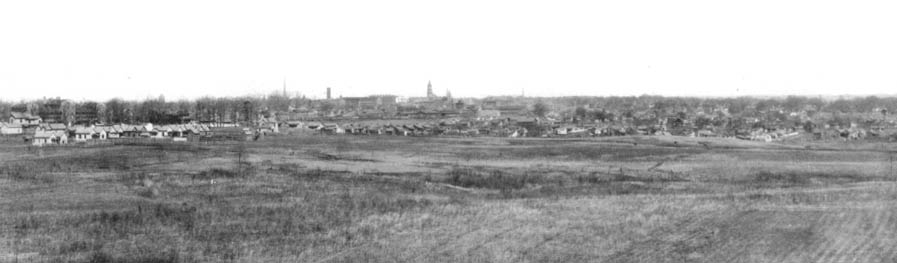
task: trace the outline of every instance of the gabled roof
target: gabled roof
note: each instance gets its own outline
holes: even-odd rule
[[[88,128],[84,127],[78,127],[75,129],[75,133],[78,134],[90,134],[95,133],[93,129]]]
[[[40,119],[40,117],[36,116],[34,116],[28,113],[18,112],[12,112],[11,111],[10,116],[16,119],[24,119],[33,120]]]
[[[41,131],[36,131],[34,135],[34,138],[50,138],[55,137],[55,134],[53,132]]]
[[[4,123],[3,127],[4,126],[8,128],[21,128],[23,127],[22,124],[18,123]]]

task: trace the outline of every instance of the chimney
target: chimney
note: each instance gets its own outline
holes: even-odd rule
[[[329,87],[327,87],[327,92],[326,97],[329,101],[331,98],[331,88]]]

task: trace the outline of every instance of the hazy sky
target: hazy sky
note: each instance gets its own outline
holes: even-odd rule
[[[704,96],[802,94],[897,94],[897,1],[666,1],[280,1],[28,1],[0,1],[0,100],[58,96],[73,99],[143,98],[163,94],[168,99],[269,93],[282,88],[285,77],[288,90],[312,97],[324,97],[325,87],[333,87],[335,97],[387,93],[405,96],[425,96],[427,80],[431,80],[438,95],[450,89],[454,96],[517,95],[551,96],[564,95],[695,95]]]

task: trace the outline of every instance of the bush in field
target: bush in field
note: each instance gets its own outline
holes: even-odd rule
[[[16,181],[28,181],[38,183],[53,183],[54,181],[53,176],[44,174],[29,165],[19,164],[11,164],[3,168],[3,173],[9,178]]]
[[[86,216],[85,221],[100,229],[125,229],[146,224],[152,224],[156,223],[166,225],[173,225],[180,226],[187,230],[192,229],[195,225],[197,208],[192,207],[172,205],[168,204],[157,204],[146,206],[138,206],[134,209],[115,211],[103,211],[90,214]]]
[[[115,263],[122,262],[145,263],[171,263],[182,262],[179,256],[176,252],[172,251],[166,253],[137,256],[129,255],[131,256],[118,257],[114,257],[108,253],[99,250],[95,250],[86,260],[87,263]]]
[[[855,173],[831,172],[810,172],[794,171],[780,172],[760,171],[751,178],[751,183],[758,185],[767,185],[783,187],[801,186],[813,184],[847,183],[860,182],[874,180],[881,180],[882,178],[874,176],[866,176]]]
[[[196,175],[196,179],[204,179],[225,178],[233,178],[238,177],[238,173],[232,170],[225,169],[219,168],[214,168],[204,171],[203,171]]]
[[[494,189],[505,191],[524,188],[528,184],[534,184],[544,181],[542,176],[526,173],[519,175],[506,173],[499,170],[484,171],[480,171],[469,168],[456,168],[449,171],[446,183],[463,187],[470,187]]]
[[[792,172],[793,173],[775,173],[767,171],[762,171],[755,175],[754,181],[761,183],[781,183],[794,185],[799,184],[804,184],[808,183],[808,176],[801,176],[800,174]]]

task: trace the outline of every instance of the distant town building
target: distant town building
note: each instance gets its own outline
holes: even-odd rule
[[[394,110],[396,106],[398,96],[392,95],[372,95],[365,97],[345,97],[341,98],[346,109],[353,110]]]
[[[433,91],[432,87],[432,83],[428,81],[427,88],[427,97],[414,97],[408,98],[407,102],[423,108],[430,109],[450,109],[455,107],[453,100],[452,100],[450,91],[446,91],[447,96],[443,97],[441,96],[437,96]]]
[[[39,114],[43,122],[52,123],[65,123],[67,122],[65,118],[64,109],[65,100],[59,98],[51,99],[45,102],[41,107]]]
[[[99,121],[98,115],[99,109],[97,103],[90,102],[84,103],[77,106],[75,112],[75,123],[84,124],[91,124],[95,123]]]

